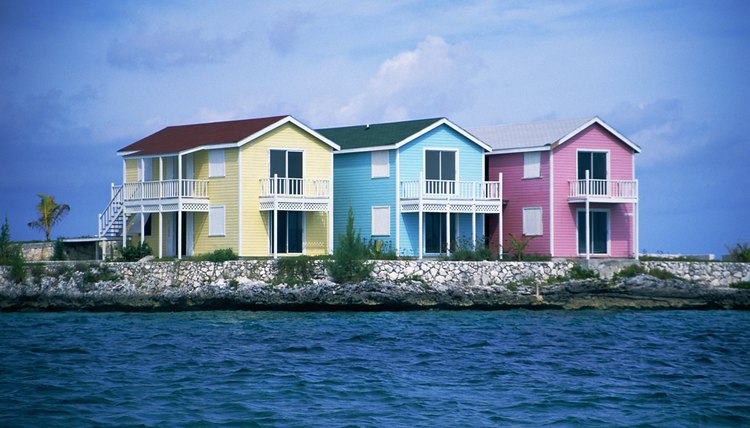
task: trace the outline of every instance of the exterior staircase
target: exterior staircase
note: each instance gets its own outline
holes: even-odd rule
[[[110,239],[122,236],[124,224],[124,206],[122,186],[115,186],[113,183],[111,193],[112,197],[106,208],[98,215],[98,235],[100,239]]]

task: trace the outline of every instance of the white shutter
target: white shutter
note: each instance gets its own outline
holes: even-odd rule
[[[372,209],[372,236],[390,236],[390,206],[373,206]]]
[[[217,150],[208,150],[209,166],[209,177],[225,177],[225,152],[222,148]]]
[[[523,178],[536,178],[541,176],[541,152],[525,152],[524,155],[524,173]]]
[[[374,178],[385,177],[389,177],[389,153],[386,149],[382,151],[375,151],[371,152],[371,158],[372,166],[371,177]]]
[[[526,236],[538,236],[542,235],[542,207],[535,207],[533,208],[523,208],[523,234]]]
[[[209,227],[208,236],[225,236],[225,206],[209,206]]]

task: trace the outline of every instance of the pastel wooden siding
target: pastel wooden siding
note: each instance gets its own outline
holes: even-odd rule
[[[140,161],[136,159],[125,159],[125,182],[129,183],[138,181],[138,177],[137,164]]]
[[[347,153],[334,155],[335,174],[334,179],[334,243],[339,236],[345,234],[349,209],[353,209],[354,219],[354,228],[359,231],[367,243],[371,238],[384,241],[386,248],[395,250],[396,225],[396,150],[389,150],[389,176],[381,178],[372,178],[372,169],[371,152]],[[380,236],[372,237],[372,206],[390,206],[390,236]]]
[[[424,169],[424,153],[426,149],[449,150],[458,150],[458,166],[456,179],[463,181],[484,181],[484,149],[470,141],[447,125],[441,125],[411,142],[399,148],[400,180],[405,181],[420,180],[420,174]],[[400,231],[400,254],[407,256],[418,256],[418,213],[413,213],[401,214]],[[471,214],[461,214],[458,221],[459,225],[458,232],[460,240],[471,240]],[[484,231],[482,215],[477,215],[477,240],[481,239]]]
[[[270,178],[270,149],[297,149],[303,151],[303,177],[313,179],[332,179],[333,171],[332,148],[291,123],[286,124],[241,147],[242,189],[242,256],[269,256],[269,230],[268,213],[259,211],[260,178]],[[307,255],[321,255],[327,253],[327,213],[316,213],[306,212],[305,217],[305,250]]]
[[[533,237],[526,250],[528,254],[550,255],[550,239],[551,235],[550,224],[549,193],[550,184],[549,169],[549,152],[541,152],[541,177],[524,179],[524,153],[499,154],[487,156],[489,178],[497,181],[498,173],[503,173],[503,199],[508,201],[503,210],[503,246],[506,251],[510,248],[510,234],[517,238],[523,237],[523,208],[542,207],[542,235]],[[488,215],[488,227],[491,248],[497,251],[498,245],[498,215]]]
[[[225,234],[221,236],[208,236],[208,215],[195,215],[194,220],[194,254],[201,254],[224,248],[232,248],[235,253],[239,251],[238,245],[239,221],[238,182],[239,178],[238,161],[239,148],[225,149],[225,176],[208,178],[208,157],[206,151],[202,152],[200,157],[197,152],[194,163],[194,173],[197,178],[209,180],[208,186],[209,206],[224,206],[225,214]]]
[[[575,137],[556,148],[553,154],[554,180],[554,218],[555,224],[554,257],[578,257],[577,248],[576,209],[585,207],[583,203],[572,204],[568,202],[569,180],[577,179],[577,150],[608,150],[609,180],[632,180],[634,154],[632,149],[617,139],[599,125],[593,125]],[[602,208],[610,210],[610,257],[630,257],[634,254],[632,228],[632,204],[591,204],[591,208]]]

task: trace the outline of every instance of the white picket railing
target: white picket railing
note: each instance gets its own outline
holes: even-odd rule
[[[569,180],[569,198],[579,198],[588,197],[618,199],[625,199],[638,200],[638,180],[622,180],[586,179]]]
[[[289,197],[312,198],[330,198],[331,192],[330,179],[289,178],[279,177],[260,178],[260,197],[282,196]]]
[[[124,201],[151,200],[183,197],[190,198],[208,198],[208,180],[198,180],[188,179],[178,180],[173,180],[153,181],[125,183],[123,186],[123,195]]]
[[[400,182],[400,199],[450,199],[473,200],[499,200],[501,197],[501,181],[466,181],[444,180],[413,180]]]

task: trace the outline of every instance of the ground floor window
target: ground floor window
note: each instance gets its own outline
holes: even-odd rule
[[[425,213],[424,216],[425,239],[424,243],[425,247],[424,252],[428,254],[446,253],[448,240],[450,238],[450,247],[456,249],[456,234],[457,214],[450,214],[450,222],[449,231],[446,230],[447,215],[444,213]]]
[[[609,211],[603,210],[589,210],[589,254],[608,254],[609,229]],[[586,254],[586,210],[580,208],[577,212],[577,220],[578,254]]]
[[[281,254],[294,253],[303,253],[304,213],[299,211],[277,211],[277,217],[278,225],[277,230],[278,242],[277,253]],[[270,255],[274,253],[274,218],[273,211],[269,211],[269,242],[270,246],[269,251]]]

